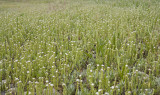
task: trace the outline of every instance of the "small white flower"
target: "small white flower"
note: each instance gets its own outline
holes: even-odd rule
[[[28,93],[31,94],[31,92]]]
[[[131,91],[128,91],[128,94],[131,94]]]
[[[62,86],[65,86],[65,83],[62,83]]]
[[[2,80],[2,83],[6,84],[6,80]]]
[[[94,83],[91,83],[92,86],[94,86]]]
[[[109,95],[109,93],[107,92],[105,92],[105,95]]]
[[[102,89],[99,89],[98,92],[102,91]]]
[[[79,82],[79,79],[76,79],[77,82]]]
[[[20,79],[16,78],[15,78],[16,81]]]
[[[50,86],[55,86],[52,84],[50,84]]]
[[[35,84],[36,84],[40,83],[36,81]]]
[[[101,71],[104,71],[102,67]]]
[[[65,55],[68,55],[66,52]]]
[[[114,86],[112,86],[111,89],[114,89]]]

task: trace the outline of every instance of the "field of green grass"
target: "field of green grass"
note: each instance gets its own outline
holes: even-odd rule
[[[0,94],[3,95],[76,95],[160,95],[160,0],[0,0]]]

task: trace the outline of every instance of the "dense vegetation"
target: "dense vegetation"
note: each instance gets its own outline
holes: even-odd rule
[[[160,91],[160,0],[44,0],[1,0],[0,3],[0,88],[1,94],[13,95],[17,94],[18,95],[28,94],[35,95],[50,95],[55,94],[62,95],[143,95],[159,95]]]

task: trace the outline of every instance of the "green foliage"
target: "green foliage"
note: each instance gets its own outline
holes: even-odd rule
[[[93,95],[97,94],[112,95],[139,95],[143,94],[150,95],[156,95],[160,93],[160,24],[160,2],[157,0],[44,0],[26,0],[20,1],[12,0],[1,1],[0,2],[0,89],[1,93],[12,94],[34,94],[41,95],[39,94],[48,95],[53,94],[62,95]]]

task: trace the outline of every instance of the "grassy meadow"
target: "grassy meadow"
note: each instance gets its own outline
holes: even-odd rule
[[[1,95],[76,95],[160,95],[160,0],[0,0],[0,91]]]

